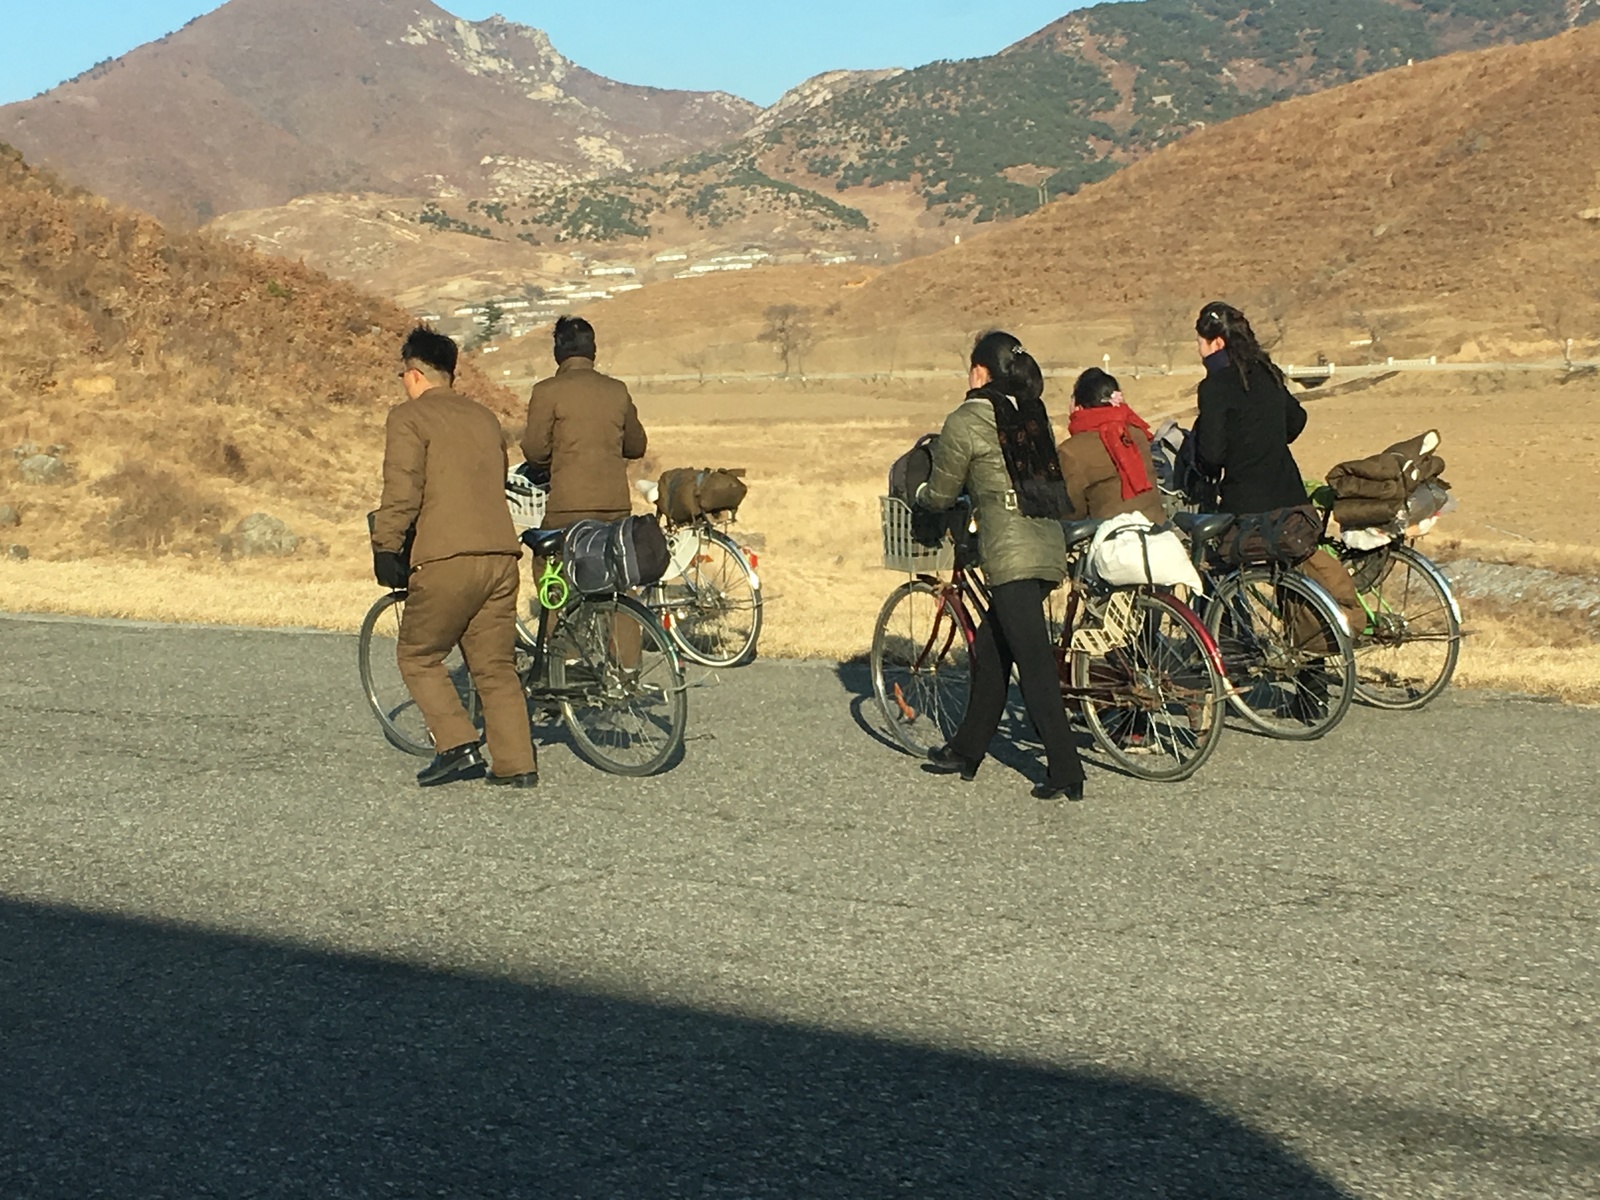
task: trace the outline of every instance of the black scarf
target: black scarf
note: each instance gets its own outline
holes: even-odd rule
[[[1026,517],[1060,519],[1071,517],[1074,512],[1063,477],[1054,435],[1047,412],[1041,400],[1034,398],[1014,398],[992,384],[969,392],[967,399],[983,398],[991,404],[995,415],[998,438],[1020,513]]]

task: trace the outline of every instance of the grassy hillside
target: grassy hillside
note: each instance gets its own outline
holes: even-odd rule
[[[216,554],[216,537],[238,517],[260,508],[283,516],[298,528],[343,520],[375,503],[384,414],[397,397],[396,352],[411,319],[403,311],[302,266],[263,256],[210,235],[170,233],[151,218],[118,208],[29,167],[11,147],[0,147],[0,352],[0,502],[20,509],[23,524],[3,535],[47,559],[112,552]],[[59,446],[71,477],[52,483],[24,482],[12,449]],[[463,386],[513,416],[516,404],[469,368]]]
[[[846,300],[846,315],[948,321],[1061,321],[1065,304],[1082,313],[1134,312],[1173,302],[1191,310],[1218,293],[1315,316],[1327,328],[1401,342],[1407,326],[1441,316],[1459,333],[1454,342],[1414,345],[1416,352],[1450,354],[1461,349],[1460,332],[1526,342],[1594,338],[1600,242],[1600,24],[1548,40],[1441,59],[1283,104],[1199,133],[1042,212],[884,274]]]

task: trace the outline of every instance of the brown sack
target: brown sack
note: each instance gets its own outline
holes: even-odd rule
[[[671,523],[678,524],[689,522],[700,516],[702,511],[698,502],[696,485],[699,471],[693,468],[681,468],[665,471],[658,480],[657,510]]]
[[[736,511],[747,493],[747,487],[741,479],[742,470],[723,470],[679,468],[664,472],[658,482],[657,510],[672,524],[681,524],[691,521],[705,514]]]
[[[747,487],[740,477],[742,471],[719,469],[704,472],[697,489],[698,500],[703,513],[733,512],[739,507],[747,493]]]

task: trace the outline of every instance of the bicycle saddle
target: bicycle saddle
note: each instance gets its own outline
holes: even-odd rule
[[[1069,549],[1092,537],[1103,521],[1099,518],[1086,518],[1078,520],[1062,520],[1060,523],[1065,535],[1067,548]]]
[[[525,530],[520,535],[520,540],[536,555],[549,558],[560,551],[566,531],[564,527],[550,530],[538,529]]]
[[[1199,513],[1179,512],[1172,517],[1172,523],[1180,530],[1201,543],[1212,541],[1226,531],[1235,519],[1232,514],[1222,513],[1203,514]]]

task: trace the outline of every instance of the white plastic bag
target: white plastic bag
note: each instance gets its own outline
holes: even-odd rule
[[[1183,541],[1170,527],[1157,530],[1143,514],[1133,513],[1107,518],[1096,530],[1089,551],[1091,568],[1097,577],[1111,586],[1129,586],[1147,584],[1162,586],[1185,585],[1197,593],[1205,590]]]

